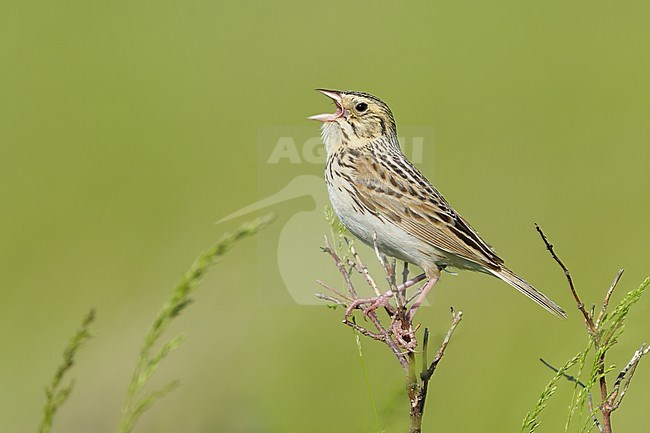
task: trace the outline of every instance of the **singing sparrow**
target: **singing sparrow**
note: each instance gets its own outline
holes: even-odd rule
[[[441,269],[448,267],[483,272],[500,278],[550,312],[560,317],[566,317],[566,313],[551,300],[505,266],[503,261],[469,224],[451,206],[445,199],[405,156],[400,149],[394,117],[388,106],[375,96],[360,92],[316,89],[336,102],[336,113],[315,115],[309,118],[323,123],[321,131],[327,154],[325,178],[332,207],[343,224],[357,237],[369,246],[375,244],[383,254],[421,267],[428,281],[422,290],[416,306],[422,302],[426,294],[439,278]]]

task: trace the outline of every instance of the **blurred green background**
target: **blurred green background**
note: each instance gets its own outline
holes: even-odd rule
[[[315,87],[365,90],[389,102],[400,124],[435,128],[435,168],[425,170],[447,197],[514,268],[571,312],[569,321],[558,321],[495,279],[468,273],[442,279],[430,307],[419,314],[438,343],[449,322],[449,305],[463,310],[466,316],[434,380],[427,405],[425,432],[515,432],[552,374],[536,360],[539,356],[559,365],[584,346],[585,334],[560,271],[547,255],[531,224],[540,223],[573,273],[586,302],[599,301],[620,266],[626,269],[616,300],[650,273],[648,254],[650,99],[650,5],[646,2],[531,1],[449,2],[297,2],[117,1],[2,1],[0,11],[0,375],[0,432],[34,432],[40,418],[44,387],[53,373],[65,343],[90,306],[98,309],[95,337],[81,353],[75,368],[76,389],[55,423],[55,432],[114,432],[122,400],[143,335],[174,283],[196,255],[242,219],[215,225],[220,218],[259,199],[257,153],[259,128],[282,125],[319,128],[305,117],[332,109]],[[255,239],[245,241],[211,272],[188,311],[173,328],[190,336],[154,378],[159,385],[179,376],[184,385],[144,416],[137,432],[258,432],[405,431],[407,409],[399,366],[383,346],[367,341],[364,346],[370,381],[383,418],[375,420],[352,334],[340,324],[341,313],[324,307],[260,302],[266,278],[259,272],[277,259],[258,255]],[[644,361],[613,424],[619,431],[634,431],[646,419],[650,368]],[[649,297],[634,309],[626,333],[611,360],[621,367],[648,336]],[[548,410],[540,431],[553,432],[563,428],[571,386],[565,383]],[[295,265],[296,274],[316,265],[322,272],[305,276],[339,283],[330,261],[323,255],[319,264]],[[285,222],[293,208],[277,205],[270,208]],[[320,244],[302,242],[295,249],[317,250]]]

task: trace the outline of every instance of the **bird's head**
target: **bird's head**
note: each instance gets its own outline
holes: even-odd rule
[[[351,91],[340,91],[321,89],[316,89],[320,92],[332,99],[335,103],[337,108],[334,113],[314,115],[308,118],[323,122],[322,133],[328,153],[341,146],[356,147],[363,146],[370,142],[383,141],[396,141],[396,126],[392,112],[386,104],[374,96],[366,93]]]

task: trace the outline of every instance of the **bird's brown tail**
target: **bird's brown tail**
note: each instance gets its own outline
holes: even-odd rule
[[[567,316],[565,311],[542,293],[538,291],[532,286],[520,277],[505,267],[500,268],[502,269],[491,271],[495,276],[506,282],[551,313],[561,318],[566,318]]]

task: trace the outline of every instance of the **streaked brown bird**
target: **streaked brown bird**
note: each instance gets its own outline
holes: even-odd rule
[[[428,279],[414,304],[414,310],[423,302],[426,295],[439,278],[441,269],[448,267],[482,272],[498,277],[556,316],[566,317],[566,313],[555,303],[505,266],[503,261],[468,222],[459,215],[438,191],[403,154],[399,145],[394,117],[388,106],[375,96],[363,92],[316,89],[333,100],[337,108],[333,114],[321,114],[309,117],[323,123],[321,131],[327,154],[325,178],[332,207],[341,221],[356,237],[371,246],[376,242],[377,247],[383,254],[419,266],[425,273],[412,281]],[[387,300],[379,297],[374,299],[375,306]]]

